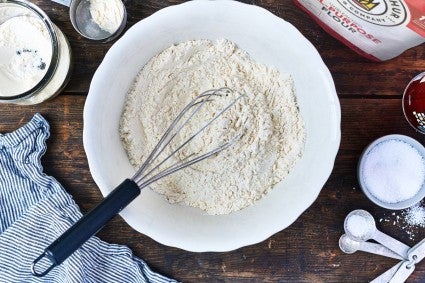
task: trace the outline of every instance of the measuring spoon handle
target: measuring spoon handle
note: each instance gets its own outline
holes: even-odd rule
[[[403,260],[403,257],[384,246],[380,244],[367,242],[362,242],[359,248],[360,251],[362,251],[387,257]]]
[[[413,262],[417,263],[421,261],[425,258],[425,239],[423,239],[423,240],[410,249],[408,253],[408,259],[411,261],[415,261]]]
[[[386,271],[374,279],[375,280],[370,281],[370,283],[387,283],[392,279],[394,275],[401,266],[403,263],[403,261],[398,263],[391,268]]]
[[[393,276],[388,282],[389,283],[404,283],[407,279],[413,272],[415,269],[415,265],[411,263],[408,261],[403,261],[403,262],[396,272],[395,272]]]
[[[375,235],[374,233],[373,239],[388,248],[393,251],[399,255],[404,259],[408,259],[408,252],[410,248],[410,247],[403,243],[385,234],[378,230],[376,230]]]

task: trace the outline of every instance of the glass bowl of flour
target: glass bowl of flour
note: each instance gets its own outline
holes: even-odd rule
[[[21,0],[8,0],[0,3],[0,102],[22,104],[36,104],[54,96],[63,88],[67,81],[70,67],[71,55],[69,44],[62,32],[53,24],[45,13],[35,5],[29,2]]]
[[[262,241],[292,224],[315,200],[331,172],[340,141],[340,107],[331,75],[315,49],[292,25],[262,8],[233,1],[191,1],[163,9],[131,27],[110,49],[93,77],[84,110],[84,146],[93,178],[105,196],[124,179],[132,176],[142,156],[151,151],[156,139],[185,103],[200,91],[225,85],[247,95],[239,111],[230,111],[214,126],[205,131],[205,139],[201,139],[185,148],[209,146],[242,125],[250,130],[233,147],[214,158],[209,159],[141,191],[141,195],[122,211],[121,215],[131,227],[163,244],[191,251],[227,251]],[[281,165],[274,166],[274,162],[281,155],[288,159]],[[132,157],[127,156],[126,148],[135,153]]]

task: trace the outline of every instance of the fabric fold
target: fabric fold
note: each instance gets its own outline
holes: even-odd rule
[[[49,126],[47,122],[40,114],[36,114],[29,123],[14,132],[0,135],[0,267],[0,282],[178,282],[152,271],[144,261],[134,256],[129,248],[125,246],[106,243],[96,237],[92,237],[80,248],[59,266],[55,268],[43,278],[34,277],[30,271],[30,265],[46,248],[82,216],[78,206],[72,198],[54,178],[43,173],[41,158],[46,150],[46,140],[49,136]]]

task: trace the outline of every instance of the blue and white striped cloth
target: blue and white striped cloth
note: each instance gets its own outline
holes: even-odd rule
[[[144,261],[134,256],[128,247],[104,242],[94,236],[63,263],[51,271],[43,278],[34,277],[30,271],[30,265],[44,250],[50,244],[78,219],[83,215],[72,198],[53,177],[44,174],[40,160],[46,149],[45,141],[49,135],[49,125],[41,115],[36,114],[29,123],[14,132],[0,135],[0,282],[127,282],[177,282],[158,274],[152,272]]]

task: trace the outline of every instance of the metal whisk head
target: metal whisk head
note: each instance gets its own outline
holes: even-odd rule
[[[177,147],[171,151],[169,155],[165,157],[162,161],[158,162],[159,157],[170,145],[173,140],[189,122],[201,109],[205,104],[210,103],[219,97],[227,96],[234,92],[230,88],[224,87],[217,89],[213,89],[203,92],[186,105],[177,117],[173,121],[153,150],[131,179],[141,188],[145,187],[156,181],[177,171],[201,161],[222,151],[230,146],[241,137],[242,133],[239,133],[208,152],[195,156],[191,155],[180,161],[176,162],[160,171],[158,169],[173,156],[179,152],[183,148],[240,100],[246,96],[242,94],[238,96],[222,109],[188,138]],[[156,175],[153,173],[159,171]]]

